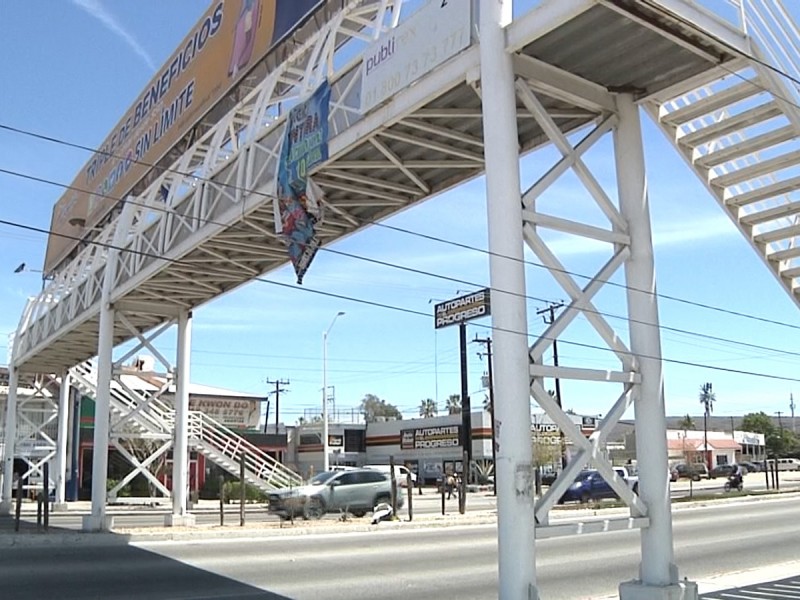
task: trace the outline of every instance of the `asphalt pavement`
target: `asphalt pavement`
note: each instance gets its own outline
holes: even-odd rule
[[[13,532],[13,519],[0,516],[0,548],[70,547],[99,548],[102,555],[102,546],[125,546],[169,541],[186,542],[224,538],[270,538],[287,535],[293,536],[311,533],[332,533],[417,528],[422,529],[470,525],[490,525],[496,522],[493,495],[485,491],[469,494],[466,515],[459,514],[456,500],[447,501],[445,514],[441,515],[441,498],[430,489],[422,496],[414,496],[414,521],[409,521],[405,508],[400,515],[401,521],[371,525],[368,518],[342,521],[336,514],[318,522],[281,523],[267,513],[262,504],[247,506],[245,527],[239,527],[239,505],[225,505],[225,526],[219,527],[219,505],[213,501],[202,501],[193,509],[199,523],[194,527],[163,528],[163,518],[169,511],[169,505],[151,506],[108,506],[108,512],[116,517],[114,533],[90,534],[78,532],[82,515],[90,512],[89,502],[70,503],[68,510],[55,512],[51,516],[49,531],[45,533],[36,524],[35,503],[25,503],[20,533]],[[708,600],[727,598],[800,599],[800,563],[780,564],[722,573],[717,578],[701,582],[702,597]],[[673,497],[683,498],[690,486],[695,495],[704,495],[701,501],[674,503],[674,511],[688,510],[717,503],[762,502],[766,497],[717,492],[723,484],[722,479],[696,483],[680,482],[671,486]],[[555,521],[594,518],[607,518],[628,513],[626,508],[605,508],[601,502],[591,507],[572,505],[553,511],[551,519]],[[800,501],[800,495],[790,489],[800,490],[800,475],[782,479],[782,498],[795,497]],[[750,474],[745,489],[756,490],[758,474]],[[281,598],[265,595],[258,597]]]

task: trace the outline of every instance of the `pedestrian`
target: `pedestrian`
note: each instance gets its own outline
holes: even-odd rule
[[[452,474],[448,474],[446,480],[446,490],[448,494],[447,498],[448,500],[452,498],[454,489],[456,484],[455,478]]]

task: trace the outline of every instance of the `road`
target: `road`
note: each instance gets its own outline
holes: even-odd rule
[[[24,547],[0,549],[0,596],[5,600],[37,598],[124,600],[133,598],[197,600],[243,598],[308,600],[322,598],[328,600],[407,599],[411,597],[490,599],[497,598],[496,533],[492,525],[441,528],[260,538],[137,543],[103,548]],[[794,497],[679,509],[674,516],[676,559],[681,576],[699,580],[720,573],[796,560],[800,553],[800,502]],[[639,531],[626,531],[542,540],[536,545],[540,596],[547,599],[597,598],[615,594],[618,583],[636,575],[639,558]]]

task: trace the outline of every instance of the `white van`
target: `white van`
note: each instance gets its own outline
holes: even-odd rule
[[[396,481],[399,486],[404,487],[407,485],[407,477],[410,473],[412,485],[416,485],[417,475],[412,472],[410,472],[408,468],[402,465],[395,465],[394,468]],[[386,473],[388,476],[391,472],[390,465],[364,465],[364,468],[377,470]]]
[[[778,466],[778,471],[800,471],[800,459],[794,458],[777,458]],[[774,470],[775,459],[769,459],[765,461],[769,470]]]

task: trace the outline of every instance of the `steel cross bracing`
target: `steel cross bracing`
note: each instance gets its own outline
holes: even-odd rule
[[[24,383],[26,390],[25,394],[18,396],[17,411],[18,419],[15,439],[16,457],[23,459],[27,465],[25,470],[21,475],[23,479],[33,481],[27,487],[41,489],[44,472],[43,468],[44,464],[53,460],[57,451],[58,388],[60,380],[48,375],[37,375]],[[58,474],[51,470],[48,490],[52,488]]]
[[[576,451],[569,463],[536,505],[536,519],[540,528],[549,525],[549,511],[572,483],[580,470],[588,465],[594,465],[622,500],[631,507],[632,519],[624,518],[605,528],[646,526],[647,507],[615,472],[603,452],[608,435],[632,402],[635,386],[640,382],[635,358],[623,340],[593,303],[593,298],[625,263],[630,258],[628,225],[615,204],[584,162],[583,155],[616,126],[614,95],[588,86],[583,97],[596,99],[593,108],[598,115],[594,127],[574,145],[560,130],[529,83],[519,78],[516,84],[517,96],[546,133],[563,157],[523,194],[523,234],[527,245],[568,296],[571,301],[530,348],[531,395],[569,439]],[[590,438],[585,437],[542,384],[543,377],[622,384],[622,392]],[[543,357],[557,339],[577,317],[585,317],[621,363],[619,371],[597,370],[560,366],[550,367],[543,364]],[[560,177],[569,171],[573,172],[582,183],[608,223],[608,228],[546,214],[537,208],[537,202]],[[542,230],[550,230],[607,244],[611,255],[587,285],[581,286],[540,235]],[[555,535],[555,531],[542,532],[539,537]],[[575,529],[571,527],[563,531],[567,534]]]

